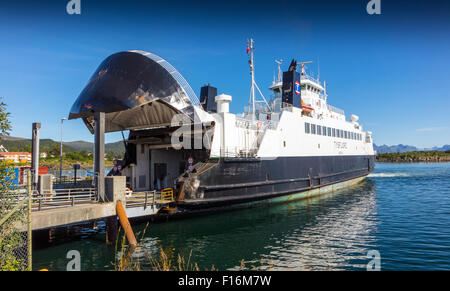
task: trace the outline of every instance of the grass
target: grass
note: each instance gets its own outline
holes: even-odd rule
[[[192,251],[190,253],[187,259],[179,253],[176,261],[171,260],[161,246],[160,249],[159,255],[156,259],[148,252],[141,247],[144,236],[148,227],[148,222],[142,233],[138,247],[126,246],[126,234],[123,235],[120,245],[120,256],[115,258],[114,267],[115,271],[142,271],[142,263],[140,259],[140,252],[144,252],[145,257],[149,263],[149,269],[153,271],[198,271],[200,270],[197,263],[191,263]],[[118,249],[117,240],[116,245],[116,254],[118,253]],[[215,270],[214,266],[212,266],[211,270]],[[135,256],[135,251],[138,254]]]
[[[114,268],[115,271],[140,271],[144,270],[159,271],[201,271],[197,263],[192,261],[192,249],[187,257],[187,258],[180,254],[177,255],[176,260],[170,258],[161,246],[160,248],[158,257],[154,257],[147,251],[141,247],[148,226],[148,222],[143,231],[139,241],[138,247],[135,248],[125,245],[126,239],[125,233],[122,237],[120,245],[120,252],[118,249],[118,240],[116,243],[116,250],[115,254],[120,254],[119,256],[115,255]],[[249,268],[245,266],[243,258],[240,262],[239,270],[270,270],[274,267],[272,263],[267,266],[263,267],[263,263],[261,259],[261,267],[253,266],[253,265]],[[140,253],[143,252],[146,259],[145,270],[140,257],[141,257]],[[211,265],[210,269],[205,269],[205,271],[217,271],[214,265]]]

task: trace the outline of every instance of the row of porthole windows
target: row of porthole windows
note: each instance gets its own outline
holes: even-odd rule
[[[346,131],[341,129],[337,129],[329,127],[318,125],[307,123],[305,121],[305,133],[310,134],[314,134],[333,137],[356,140],[362,140],[362,134],[349,131]]]

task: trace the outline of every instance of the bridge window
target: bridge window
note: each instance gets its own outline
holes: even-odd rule
[[[344,132],[341,128],[340,133],[340,137],[343,138],[344,138]]]
[[[316,125],[315,124],[311,124],[311,132],[312,134],[316,134]]]
[[[317,134],[320,135],[321,135],[321,131],[322,127],[319,125],[317,125]]]
[[[327,130],[328,130],[327,134],[328,132],[328,136],[331,136],[331,129],[329,126]]]
[[[325,126],[323,126],[322,131],[322,135],[325,136],[327,135],[327,127]]]
[[[306,123],[305,121],[305,133],[309,134],[310,132],[310,123]]]
[[[334,127],[332,130],[332,136],[335,137],[336,135],[336,130]]]

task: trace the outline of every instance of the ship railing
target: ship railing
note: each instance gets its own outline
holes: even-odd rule
[[[316,79],[313,77],[307,74],[305,74],[301,76],[301,79],[304,79],[309,80],[320,85],[320,80],[318,78]]]
[[[338,108],[330,105],[327,105],[329,110],[330,111],[338,114],[345,115],[344,110]]]
[[[220,156],[224,158],[252,158],[256,157],[258,149],[257,148],[243,149],[234,148],[234,149],[227,148],[226,150],[222,149],[220,152]]]
[[[269,129],[275,129],[278,125],[278,121],[268,120],[252,120],[244,118],[236,118],[236,127],[260,131],[268,128]]]
[[[236,118],[236,127],[248,129],[255,130],[257,130],[258,127],[257,120],[251,120],[244,118]]]
[[[149,191],[135,192],[126,195],[126,208],[137,207],[144,207],[144,208],[158,204],[166,204],[170,203],[174,201],[174,195],[173,188],[164,188],[160,191],[154,190]]]
[[[319,94],[319,98],[323,100],[327,100],[328,95],[326,93],[322,92],[320,93]]]

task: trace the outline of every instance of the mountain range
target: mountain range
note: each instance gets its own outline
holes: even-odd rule
[[[423,148],[418,148],[414,146],[401,144],[389,146],[387,145],[383,145],[377,146],[375,143],[373,146],[377,153],[400,153],[416,151],[432,151],[430,150],[437,151],[446,151],[450,150],[450,145],[445,145],[441,147]]]
[[[441,147],[423,148],[418,148],[414,146],[401,144],[388,146],[388,145],[379,145],[374,144],[373,146],[377,153],[401,153],[415,151],[427,151],[431,150],[440,151],[446,151],[450,150],[450,145],[445,145]],[[4,146],[9,151],[24,151],[31,152],[31,141],[32,140],[18,137],[4,136],[0,136],[0,144]],[[90,142],[83,141],[79,141],[63,142],[63,151],[67,152],[84,151],[93,152],[94,144]],[[60,147],[60,143],[49,139],[41,139],[40,144],[41,152],[47,152]],[[124,146],[123,141],[117,141],[119,142],[107,143],[105,145],[105,152],[123,153],[125,149]]]
[[[31,152],[31,139],[7,136],[0,136],[0,145],[2,145],[10,152]],[[63,142],[63,152],[72,152],[81,151],[94,152],[94,145],[92,142],[80,141],[74,141],[70,142]],[[49,152],[55,149],[59,150],[60,146],[60,142],[55,141],[51,139],[40,139],[40,152]],[[119,142],[107,143],[105,145],[105,152],[108,153],[112,152],[115,153],[123,153],[125,150],[124,146],[123,141],[117,141]]]

